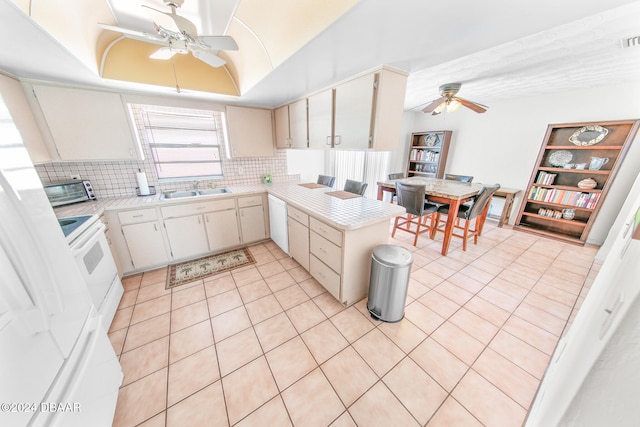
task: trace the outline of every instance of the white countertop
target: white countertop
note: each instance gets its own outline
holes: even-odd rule
[[[65,217],[93,214],[100,215],[106,210],[151,207],[194,202],[195,201],[212,200],[258,193],[267,193],[284,200],[289,204],[309,214],[318,218],[339,229],[346,230],[358,228],[390,219],[405,212],[404,208],[397,205],[361,197],[346,199],[340,199],[324,193],[331,191],[336,191],[330,188],[319,188],[311,189],[303,187],[295,183],[261,184],[227,187],[231,192],[225,194],[168,200],[160,200],[161,195],[101,198],[97,200],[54,208],[57,217]]]

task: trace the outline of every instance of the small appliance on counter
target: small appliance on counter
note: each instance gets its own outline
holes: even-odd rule
[[[69,182],[53,183],[44,185],[44,189],[49,201],[53,207],[62,206],[92,200],[97,200],[91,184],[89,181],[71,181]]]

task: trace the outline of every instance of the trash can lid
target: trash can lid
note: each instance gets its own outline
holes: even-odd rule
[[[373,253],[373,257],[380,262],[392,266],[403,266],[410,265],[413,261],[413,256],[408,250],[400,246],[388,244],[380,245],[374,248]]]

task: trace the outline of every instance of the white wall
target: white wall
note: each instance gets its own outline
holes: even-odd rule
[[[304,182],[316,182],[319,174],[324,174],[325,151],[321,150],[310,150],[291,149],[286,150],[287,156],[287,162],[288,174],[291,175],[300,174],[300,180]]]
[[[410,132],[433,130],[453,130],[452,141],[446,167],[446,173],[474,175],[474,181],[490,184],[499,183],[504,187],[525,189],[528,183],[548,125],[552,124],[631,119],[640,119],[640,84],[632,85],[605,87],[533,97],[524,99],[490,102],[483,100],[476,100],[491,106],[485,114],[477,114],[463,107],[456,112],[434,116],[422,113],[405,112],[403,146],[394,153],[392,166],[406,170]],[[600,211],[587,241],[599,245],[603,243],[640,169],[640,136],[636,137]],[[522,198],[521,192],[517,198],[512,212],[511,223],[515,220]]]

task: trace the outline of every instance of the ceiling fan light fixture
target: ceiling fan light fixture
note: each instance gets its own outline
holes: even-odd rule
[[[171,58],[177,53],[178,53],[177,50],[172,49],[168,48],[160,48],[154,52],[150,55],[149,56],[150,59],[167,60]]]
[[[443,102],[439,105],[435,109],[432,114],[433,115],[437,115],[441,113],[446,110],[447,105],[447,101]]]
[[[458,100],[454,99],[447,102],[446,111],[449,112],[454,112],[459,109],[460,106],[462,105]]]

